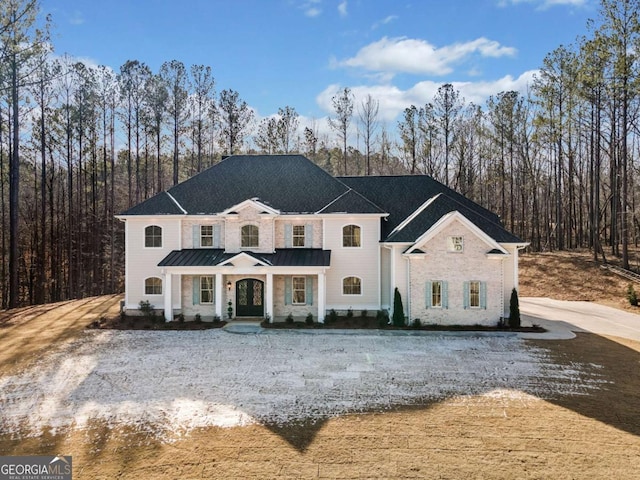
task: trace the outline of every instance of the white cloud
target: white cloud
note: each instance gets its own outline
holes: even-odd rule
[[[512,5],[516,5],[525,3],[537,5],[537,9],[543,10],[555,6],[566,6],[581,7],[586,6],[588,0],[498,0],[498,6],[504,7]]]
[[[321,11],[320,9],[313,7],[311,7],[305,11],[305,15],[312,18],[317,16],[320,15]]]
[[[517,52],[516,48],[503,46],[498,42],[482,37],[469,42],[457,43],[438,48],[424,40],[402,37],[392,38],[385,37],[360,49],[354,57],[341,61],[337,65],[381,72],[400,72],[417,74],[444,75],[453,72],[453,65],[462,61],[472,55],[477,53],[485,57],[514,56]]]
[[[83,14],[79,11],[75,10],[69,17],[69,23],[73,25],[81,25],[85,23],[85,20]]]
[[[389,15],[383,19],[373,24],[371,28],[374,30],[380,27],[380,26],[388,24],[400,18],[396,15]]]
[[[432,101],[438,89],[444,82],[420,81],[407,90],[402,90],[394,85],[355,86],[350,87],[355,99],[355,105],[360,105],[368,94],[379,101],[379,116],[381,121],[388,122],[397,120],[405,108],[411,105],[422,106]],[[451,82],[455,89],[459,90],[466,103],[484,104],[489,97],[503,91],[516,90],[524,95],[532,83],[537,70],[523,72],[517,79],[510,75],[491,81],[469,82]],[[321,108],[330,115],[333,111],[331,99],[343,87],[333,83],[317,95],[316,102]]]
[[[297,7],[303,10],[305,16],[312,18],[319,16],[322,12],[321,7],[320,9],[321,0],[304,0],[299,3]]]
[[[338,11],[341,17],[345,17],[348,15],[347,8],[347,0],[343,0],[338,6]]]

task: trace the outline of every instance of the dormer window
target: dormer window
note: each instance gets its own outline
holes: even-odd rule
[[[293,225],[292,230],[292,239],[293,247],[305,247],[305,225]]]
[[[259,245],[259,228],[255,225],[244,225],[241,229],[241,248],[257,248]]]
[[[200,247],[213,247],[213,225],[200,225]]]
[[[461,236],[451,236],[449,237],[448,246],[448,250],[449,252],[458,253],[462,253],[464,249],[463,237]]]

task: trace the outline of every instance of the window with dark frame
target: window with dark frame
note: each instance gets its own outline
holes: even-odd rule
[[[162,228],[156,225],[152,225],[145,228],[145,247],[150,248],[162,248]]]

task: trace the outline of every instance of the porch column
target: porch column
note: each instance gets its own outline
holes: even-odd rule
[[[164,286],[164,316],[166,323],[173,320],[172,292],[172,274],[168,273],[165,273]]]
[[[223,319],[222,309],[223,305],[223,277],[222,273],[215,273],[215,315],[222,319]]]
[[[318,276],[318,323],[324,323],[325,312],[326,308],[325,287],[325,273],[319,273]]]
[[[265,300],[266,303],[265,308],[265,316],[269,315],[268,316],[270,322],[273,322],[273,296],[274,292],[273,285],[273,273],[266,273]]]

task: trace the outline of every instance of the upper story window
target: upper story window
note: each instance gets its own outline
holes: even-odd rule
[[[200,225],[200,247],[213,247],[213,225]]]
[[[292,228],[292,241],[293,247],[305,247],[305,225],[294,225]]]
[[[464,249],[464,245],[463,238],[462,236],[450,236],[448,240],[448,251],[451,252],[461,253]]]
[[[347,225],[343,227],[343,247],[361,247],[361,228],[356,225]]]
[[[248,248],[254,248],[259,246],[259,228],[255,225],[244,225],[241,229],[241,247]]]
[[[152,225],[145,228],[145,247],[150,248],[162,248],[162,228],[156,225]]]
[[[145,280],[145,295],[162,295],[162,279],[157,277],[151,277],[146,279]]]

